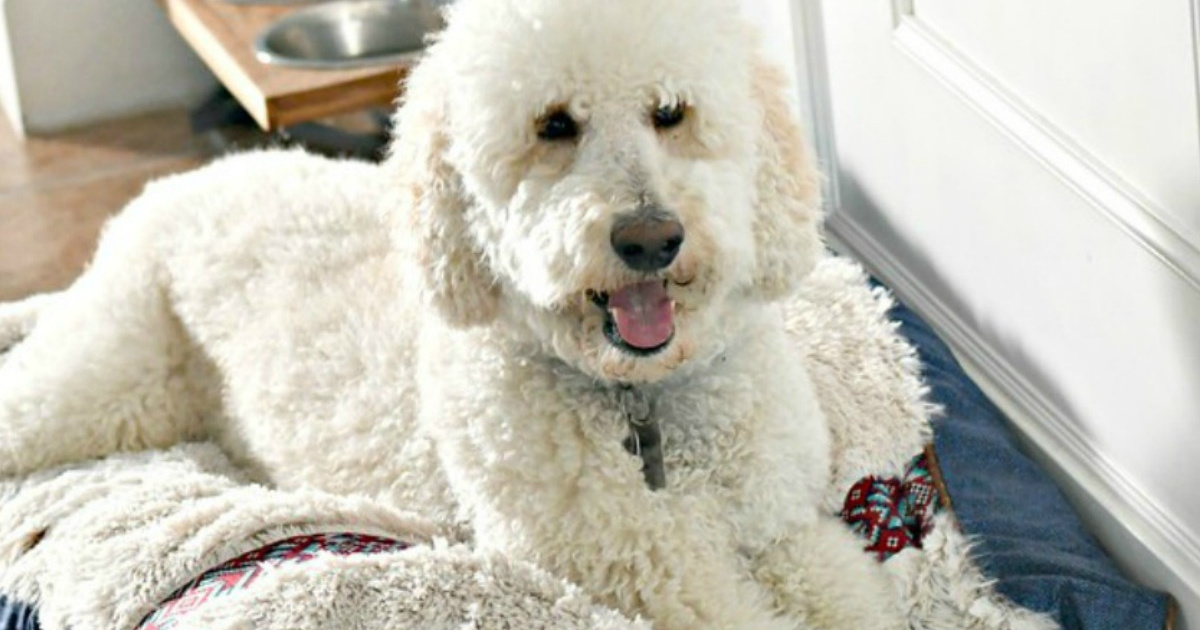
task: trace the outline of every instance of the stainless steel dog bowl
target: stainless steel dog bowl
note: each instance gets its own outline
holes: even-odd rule
[[[443,21],[438,8],[442,3],[425,0],[338,0],[299,10],[285,16],[270,26],[259,36],[255,46],[257,59],[265,63],[291,67],[338,69],[397,63],[414,57],[424,49],[426,35],[443,28]]]

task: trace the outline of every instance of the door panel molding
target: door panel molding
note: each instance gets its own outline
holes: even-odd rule
[[[1111,386],[1113,371],[1097,360],[1131,360],[1172,370],[1162,391],[1179,393],[1200,377],[1200,363],[1192,351],[1199,337],[1193,324],[1200,308],[1200,242],[1188,243],[1192,231],[1169,210],[1182,209],[1148,198],[1138,178],[1107,167],[1094,148],[1066,132],[1070,119],[1052,119],[970,58],[922,15],[921,0],[890,0],[880,3],[824,3],[821,25],[831,64],[827,92],[810,91],[832,105],[830,120],[839,125],[834,165],[842,195],[826,226],[834,248],[853,253],[942,334],[976,381],[1012,419],[1025,443],[1069,496],[1089,526],[1133,579],[1175,594],[1184,612],[1181,627],[1200,629],[1200,532],[1193,518],[1200,504],[1177,496],[1167,471],[1188,479],[1196,464],[1171,439],[1176,433],[1197,434],[1186,404],[1142,387],[1153,382],[1141,373],[1132,381],[1140,386],[1118,401],[1119,390],[1106,389],[1104,401],[1122,402],[1120,414],[1094,403],[1090,388]],[[980,198],[980,220],[993,231],[978,235],[978,257],[949,231],[968,222],[959,210],[979,183],[994,196]],[[1187,61],[1194,61],[1200,86],[1200,0],[1175,5],[1181,18],[1190,8],[1194,53],[1179,60],[1180,77],[1192,77]],[[1130,432],[1123,422],[1142,400],[1152,417],[1139,418],[1149,441],[1127,449]],[[1022,276],[1044,263],[1047,278],[1036,291],[1022,292]],[[1052,331],[1079,317],[1078,336],[1056,339]],[[994,168],[1012,168],[1022,190],[993,177]],[[1120,316],[1154,327],[1152,335],[1119,327]],[[1072,274],[1111,273],[1116,266],[1130,273],[1112,273],[1116,286],[1086,275],[1071,283]],[[1132,302],[1124,315],[1105,307],[1123,298]],[[1175,39],[1174,55],[1188,55],[1189,40]],[[1032,255],[1006,271],[1003,257]],[[1031,248],[1020,248],[1023,230],[1036,233]],[[1100,352],[1080,340],[1113,340]],[[963,152],[978,147],[980,160],[962,160]],[[1063,249],[1055,248],[1057,234],[1062,230]],[[1072,227],[1085,239],[1071,241]],[[1161,442],[1165,450],[1161,458],[1153,450]],[[1191,102],[1180,111],[1186,123]],[[1177,24],[1184,39],[1189,24]]]
[[[1191,0],[1190,4],[1191,10],[1193,45],[1193,61],[1195,68],[1195,80],[1197,111],[1197,119],[1200,120],[1200,0]]]
[[[915,15],[914,0],[892,0],[893,18],[893,23],[895,27],[899,27],[905,19],[913,18]]]
[[[1193,288],[1200,292],[1200,243],[1192,244],[1164,212],[1027,105],[1006,90],[983,70],[974,65],[929,27],[923,24],[914,12],[911,0],[892,0],[897,23],[893,36],[895,45],[954,94],[961,98],[993,125],[1055,175],[1148,252],[1187,282]],[[1193,6],[1200,5],[1200,0],[1192,0]]]
[[[800,108],[807,124],[811,146],[816,156],[821,173],[825,176],[823,182],[823,202],[826,213],[831,216],[841,207],[838,162],[831,102],[828,64],[826,54],[822,13],[820,0],[791,0],[793,31],[797,38],[795,49],[797,71],[799,75],[795,77],[800,99]]]

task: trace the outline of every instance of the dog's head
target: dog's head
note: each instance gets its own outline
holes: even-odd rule
[[[602,379],[630,382],[653,381],[695,358],[715,356],[732,338],[740,307],[784,296],[812,268],[820,250],[817,176],[806,159],[798,124],[785,99],[783,78],[760,60],[755,39],[730,0],[459,0],[449,12],[448,27],[408,79],[390,160],[412,213],[409,225],[421,245],[427,298],[440,315],[456,326],[494,325]]]

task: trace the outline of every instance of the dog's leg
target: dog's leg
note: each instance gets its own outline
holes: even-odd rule
[[[626,416],[611,407],[612,401],[585,376],[561,371],[553,361],[524,361],[490,345],[474,342],[472,332],[429,338],[420,373],[423,424],[437,444],[439,458],[460,504],[470,516],[479,549],[533,562],[553,574],[571,580],[605,604],[629,614],[649,617],[657,630],[811,630],[793,617],[781,616],[773,605],[772,593],[748,575],[743,557],[728,543],[734,538],[722,503],[709,495],[649,489],[639,460],[630,456],[623,443],[629,431]]]
[[[813,524],[775,543],[755,559],[755,577],[774,592],[778,606],[792,616],[805,620],[811,627],[823,630],[905,630],[909,626],[899,606],[899,596],[884,571],[871,556],[862,550],[862,544],[842,523],[831,517],[821,517]]]
[[[155,250],[153,213],[137,212],[133,205],[108,226],[94,263],[71,288],[44,303],[20,304],[29,311],[12,306],[4,310],[6,329],[28,334],[10,350],[0,368],[0,476],[10,476],[53,465],[106,455],[116,451],[169,445],[198,430],[186,380],[188,349],[179,325],[170,310]]]
[[[0,362],[5,353],[17,344],[29,334],[37,320],[38,316],[59,294],[55,293],[48,293],[28,297],[19,301],[4,303],[0,303]]]

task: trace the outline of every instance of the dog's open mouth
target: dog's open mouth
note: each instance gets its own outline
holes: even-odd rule
[[[657,353],[669,345],[675,333],[675,305],[667,293],[665,280],[654,280],[628,285],[612,293],[588,291],[587,296],[592,302],[605,311],[604,335],[613,345],[626,352],[640,356],[647,356]]]

